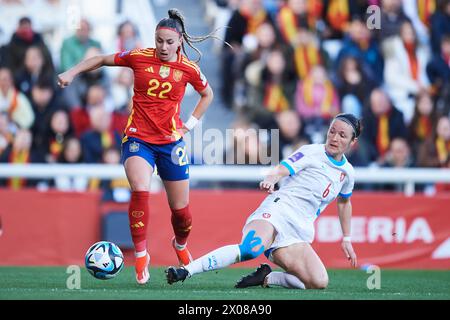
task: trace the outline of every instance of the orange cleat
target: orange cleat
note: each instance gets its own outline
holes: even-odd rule
[[[175,241],[175,237],[173,237],[172,240],[172,245],[174,249],[178,259],[179,263],[180,266],[184,266],[187,265],[193,261],[193,259],[189,251],[186,246],[184,249],[180,250],[176,247]]]
[[[142,285],[147,283],[149,281],[150,275],[148,269],[148,268],[150,261],[150,257],[148,253],[147,254],[147,255],[143,257],[136,258],[135,263],[135,267],[136,279],[137,283]]]

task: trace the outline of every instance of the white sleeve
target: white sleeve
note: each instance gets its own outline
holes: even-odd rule
[[[310,162],[312,151],[311,145],[304,145],[291,154],[287,159],[283,160],[280,164],[284,166],[289,170],[290,176],[294,175],[298,172],[308,167]]]

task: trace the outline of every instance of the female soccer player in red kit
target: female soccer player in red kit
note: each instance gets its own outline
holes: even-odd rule
[[[155,35],[156,48],[139,49],[108,55],[102,55],[84,60],[74,67],[58,76],[58,82],[61,87],[67,87],[78,73],[90,71],[103,66],[123,66],[131,68],[134,73],[134,86],[133,107],[125,129],[122,144],[122,160],[132,193],[129,209],[130,230],[135,248],[136,263],[135,261],[136,280],[140,284],[145,284],[149,279],[148,266],[150,262],[150,256],[147,252],[147,232],[149,212],[149,196],[150,184],[155,165],[164,184],[172,213],[171,220],[175,236],[172,242],[180,264],[185,266],[193,259],[186,247],[187,239],[191,229],[192,219],[189,207],[189,170],[185,144],[182,137],[187,132],[193,128],[209,106],[213,98],[213,92],[198,66],[181,53],[181,48],[185,53],[184,42],[201,54],[192,44],[216,36],[193,37],[186,33],[183,16],[175,9],[170,9],[168,18],[161,19],[156,28]],[[181,104],[187,83],[191,84],[200,95],[200,99],[188,121],[183,124],[179,117]]]

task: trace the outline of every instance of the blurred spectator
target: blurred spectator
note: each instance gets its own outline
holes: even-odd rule
[[[322,63],[325,67],[328,63],[328,57],[325,51],[320,50],[320,46],[319,41],[315,34],[309,31],[305,30],[300,30],[298,33],[300,39],[294,48],[294,61],[297,74],[298,78],[302,80],[311,72],[312,68],[318,65],[322,65]]]
[[[89,117],[90,108],[91,109],[97,106],[102,108],[106,108],[105,102],[106,98],[106,93],[103,87],[99,85],[93,85],[89,87],[86,96],[86,104],[81,107],[73,109],[70,113],[71,117],[71,121],[74,127],[75,134],[78,138],[85,132],[91,128],[91,123]]]
[[[0,112],[0,157],[1,157],[3,153],[11,142],[13,141],[13,137],[14,129],[15,127],[10,124],[9,119],[7,114],[3,112]]]
[[[286,0],[283,1],[276,18],[282,37],[285,42],[290,44],[294,47],[297,45],[300,39],[298,32],[303,29],[315,30],[316,25],[315,24],[314,15],[310,15],[308,11],[308,2],[311,2],[311,0]]]
[[[276,122],[278,126],[280,136],[279,143],[280,154],[279,159],[283,159],[288,157],[290,155],[305,141],[309,144],[311,140],[310,137],[306,135],[303,124],[301,119],[298,115],[295,110],[286,110],[275,115]]]
[[[104,107],[100,105],[90,107],[88,112],[90,121],[91,129],[85,132],[80,139],[83,151],[83,161],[87,163],[101,163],[104,150],[113,147],[119,149],[121,142],[121,137],[118,133],[113,131],[111,127],[112,115]]]
[[[403,168],[414,167],[414,162],[412,156],[410,147],[408,143],[405,139],[401,137],[397,137],[392,140],[388,151],[382,165],[384,167],[399,168]]]
[[[437,11],[432,15],[430,19],[431,23],[431,45],[433,53],[439,54],[441,47],[441,41],[443,36],[450,34],[450,0],[437,0]]]
[[[50,125],[48,129],[47,134],[44,141],[44,147],[46,159],[47,163],[53,163],[57,162],[58,158],[62,152],[65,140],[73,134],[69,116],[69,113],[65,110],[56,110],[51,116],[50,121]]]
[[[392,140],[397,137],[407,138],[407,130],[404,122],[403,115],[400,111],[393,106],[386,93],[380,89],[374,89],[370,96],[370,103],[368,112],[364,117],[364,128],[360,141],[367,152],[369,161],[375,161],[379,164],[384,163],[384,158]]]
[[[120,68],[119,72],[113,82],[111,88],[112,98],[114,102],[114,109],[119,111],[126,110],[131,99],[133,95],[133,80],[134,82],[133,71],[129,68]]]
[[[297,74],[300,79],[304,79],[314,65],[321,64],[324,60],[321,56],[323,54],[320,50],[319,40],[313,30],[315,30],[315,21],[310,21],[313,15],[309,14],[308,3],[315,2],[318,1],[296,0],[289,0],[280,10],[277,17],[277,21],[281,32],[282,37],[285,43],[291,47],[294,52],[293,56],[296,68]]]
[[[278,49],[274,49],[268,54],[266,66],[261,71],[260,76],[251,75],[254,79],[261,79],[257,82],[251,84],[253,85],[249,90],[248,104],[251,108],[243,112],[247,112],[252,122],[256,122],[260,126],[265,129],[270,129],[269,123],[272,119],[272,114],[286,110],[292,107],[296,83],[295,75],[288,66],[282,51]]]
[[[322,131],[333,117],[338,114],[340,109],[338,96],[333,84],[329,79],[324,67],[318,65],[314,67],[306,78],[298,83],[296,94],[296,107],[299,114],[304,121],[307,133],[311,135],[314,142],[315,140],[313,134],[317,133],[322,134]]]
[[[107,74],[103,68],[98,68],[98,69],[80,74],[73,81],[70,86],[64,89],[64,95],[67,102],[70,108],[73,109],[87,104],[86,97],[90,87],[94,85],[98,85],[102,86],[105,92],[105,100],[106,98],[106,93],[109,92],[110,84],[111,86],[110,80]],[[100,48],[92,47],[87,50],[84,59],[87,59],[101,54]],[[114,109],[114,108],[112,99],[107,106],[109,111]],[[107,103],[107,100],[104,102]]]
[[[51,84],[56,83],[53,66],[48,64],[44,59],[43,53],[41,48],[37,46],[30,46],[26,51],[25,55],[24,64],[19,70],[15,77],[15,84],[18,89],[22,92],[29,98],[31,98],[31,90],[34,84],[38,82],[45,82]]]
[[[234,11],[228,24],[228,28],[225,35],[225,41],[233,46],[233,48],[228,47],[225,43],[222,52],[222,83],[221,94],[226,106],[230,108],[241,105],[241,101],[235,101],[236,92],[243,89],[242,83],[235,87],[236,80],[241,79],[243,74],[242,64],[244,60],[246,50],[252,51],[257,45],[255,37],[255,33],[259,26],[265,22],[273,23],[271,18],[264,8],[261,0],[242,0],[238,8]]]
[[[336,76],[335,85],[339,95],[341,103],[341,110],[345,113],[350,113],[354,115],[358,118],[361,118],[363,113],[363,107],[372,90],[375,88],[375,83],[365,71],[362,66],[359,60],[353,57],[349,56],[342,59]]]
[[[322,37],[326,39],[342,39],[349,26],[351,19],[356,16],[362,19],[365,17],[366,11],[368,6],[367,1],[363,0],[323,0],[325,10],[324,14],[326,23],[326,28],[322,34]]]
[[[261,152],[263,148],[267,148],[267,145],[263,142],[259,140],[258,130],[257,126],[249,122],[243,117],[238,117],[232,125],[233,133],[232,145],[226,147],[224,157],[224,161],[226,164],[249,165],[261,165]],[[251,184],[255,186],[255,183]]]
[[[48,150],[48,146],[46,143],[50,128],[51,121],[50,120],[54,112],[59,109],[63,109],[64,107],[63,103],[57,97],[51,84],[44,82],[38,82],[32,87],[31,94],[32,100],[31,100],[33,109],[35,116],[35,121],[31,129],[34,137],[34,146],[36,150],[41,151],[44,158]]]
[[[410,20],[413,25],[418,37],[418,41],[423,45],[429,45],[430,31],[431,22],[430,18],[437,8],[437,0],[403,0],[403,10]]]
[[[446,165],[447,160],[450,153],[450,120],[448,116],[441,116],[438,120],[434,131],[431,137],[426,140],[421,146],[419,150],[418,161],[418,165],[422,167],[441,167]]]
[[[100,42],[91,38],[91,26],[89,22],[85,19],[81,19],[80,24],[80,28],[76,30],[74,35],[64,40],[62,46],[61,50],[60,71],[64,72],[78,63],[84,58],[88,49],[92,47],[96,48],[101,49]]]
[[[410,123],[414,112],[415,98],[420,92],[428,90],[429,83],[426,71],[426,66],[429,60],[429,52],[427,48],[419,44],[414,28],[410,22],[403,22],[400,28],[400,35],[389,38],[383,44],[383,52],[385,60],[384,76],[387,92],[396,107],[403,113],[406,124]]]
[[[382,167],[391,168],[409,168],[414,167],[414,161],[412,156],[410,147],[405,139],[398,137],[391,140],[390,146],[383,163],[381,165]],[[395,184],[383,184],[380,186],[383,191],[389,190],[390,191],[404,192],[405,184],[403,183],[397,183]]]
[[[142,48],[142,45],[137,28],[132,22],[127,20],[119,25],[117,33],[118,39],[117,51],[120,52],[132,50],[138,48]]]
[[[345,37],[343,43],[342,48],[339,52],[335,63],[336,67],[340,65],[342,59],[346,57],[351,56],[359,60],[363,69],[369,75],[372,80],[373,78],[378,86],[383,82],[383,73],[384,63],[383,58],[380,52],[379,46],[376,40],[372,38],[371,34],[364,21],[363,21],[357,17],[352,19],[352,21],[349,27],[348,33]]]
[[[392,36],[398,36],[400,32],[401,25],[405,22],[412,22],[406,15],[403,10],[402,4],[402,0],[381,0],[381,19],[380,23],[381,27],[378,31],[378,39],[381,43],[386,39]]]
[[[75,137],[67,137],[64,142],[62,150],[58,158],[58,163],[65,164],[81,164],[83,158],[81,145],[79,140]],[[66,176],[59,175],[55,178],[54,183],[55,187],[59,190],[66,191],[85,191],[88,186],[88,179],[82,176],[77,176],[73,178]]]
[[[420,145],[428,138],[432,135],[433,129],[436,119],[435,120],[436,114],[432,100],[429,94],[424,92],[416,98],[416,104],[414,114],[411,122],[409,128],[409,140],[411,143],[414,154],[417,154]]]
[[[15,89],[13,82],[12,74],[10,70],[6,68],[0,68],[0,112],[6,112],[11,120],[19,127],[23,129],[29,129],[33,124],[35,117],[30,103],[24,94]]]
[[[434,55],[432,59],[427,66],[427,74],[429,78],[432,85],[432,91],[437,101],[437,106],[443,114],[448,114],[448,110],[450,103],[450,33],[442,37],[441,44],[441,49],[440,53]]]
[[[64,140],[62,149],[58,157],[57,161],[58,163],[67,164],[77,164],[82,163],[83,158],[81,144],[79,140],[75,137],[73,136],[69,136]]]
[[[12,36],[11,40],[7,46],[7,65],[11,70],[14,75],[20,70],[24,63],[24,60],[27,49],[32,46],[36,46],[40,48],[44,58],[44,64],[53,68],[53,64],[50,52],[41,35],[33,30],[31,19],[27,17],[22,17],[19,21],[17,29]]]
[[[19,164],[38,163],[45,162],[32,148],[32,135],[30,131],[25,129],[19,129],[16,133],[12,142],[5,150],[0,156],[0,163]],[[34,186],[36,182],[32,181],[27,181],[26,179],[15,177],[7,179],[6,184],[7,186],[15,190],[21,189],[26,186]]]

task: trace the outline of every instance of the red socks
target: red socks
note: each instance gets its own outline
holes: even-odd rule
[[[185,245],[191,229],[192,227],[192,218],[191,214],[189,210],[189,205],[184,208],[180,209],[171,209],[172,213],[171,220],[173,228],[175,235],[176,243],[180,245]]]
[[[146,239],[148,218],[149,214],[149,192],[145,191],[133,191],[131,197],[128,214],[129,215],[130,229],[132,237],[136,252],[141,252],[147,250],[147,243]]]

